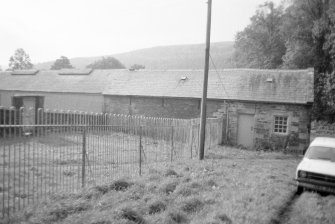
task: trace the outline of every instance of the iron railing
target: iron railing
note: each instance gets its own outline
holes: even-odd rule
[[[9,216],[13,212],[19,210],[28,204],[45,197],[49,194],[63,191],[68,192],[74,192],[86,186],[102,184],[122,176],[131,177],[145,173],[159,164],[181,160],[196,158],[198,150],[199,119],[187,120],[159,118],[148,118],[144,117],[64,111],[50,111],[41,109],[35,110],[21,108],[17,110],[13,108],[8,109],[0,108],[1,115],[0,124],[0,175],[1,179],[0,188],[0,205],[3,217]],[[208,119],[206,148],[222,143],[223,119]]]

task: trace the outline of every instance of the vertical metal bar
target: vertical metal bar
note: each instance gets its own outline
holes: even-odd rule
[[[30,126],[26,129],[29,131],[25,133],[26,143],[27,148],[26,149],[25,159],[27,162],[27,170],[26,168],[27,174],[27,181],[26,185],[28,186],[27,188],[27,192],[25,196],[28,196],[24,198],[28,199],[27,200],[27,204],[29,204],[30,198],[30,193],[31,189],[30,183],[31,185],[31,178],[30,171],[31,161],[30,156],[31,158],[30,138],[30,132],[32,127]],[[32,116],[32,112],[33,108],[31,106],[28,110],[29,121],[30,120]],[[30,121],[29,124],[30,125],[31,125]]]
[[[226,118],[225,133],[226,131],[225,136],[226,134],[225,138],[225,142],[226,140],[225,144],[228,144],[229,136],[229,107],[228,109],[229,105],[227,102],[226,111]]]
[[[83,132],[83,136],[82,151],[82,188],[86,187],[85,186],[86,177],[85,172],[85,165],[86,159],[85,161],[86,155],[86,131],[84,128]]]
[[[170,157],[171,161],[172,162],[173,162],[173,158],[174,144],[174,126],[172,126],[171,129],[171,156],[170,154],[171,158]]]
[[[9,118],[8,122],[9,126],[8,131],[8,139],[10,142],[8,146],[9,151],[12,151],[11,148],[13,147],[13,177],[12,175],[13,183],[13,195],[12,199],[13,207],[13,212],[15,212],[15,200],[16,190],[15,186],[16,178],[15,172],[16,160],[15,145],[11,144],[12,140],[12,129],[13,121],[12,112],[13,108],[11,106],[8,111],[8,118]],[[10,174],[11,171],[12,170],[8,170]]]
[[[19,187],[18,187],[20,194],[21,192],[21,147],[20,147],[19,152]],[[18,112],[19,113],[19,117],[18,121],[21,126],[23,124],[22,120],[23,112],[23,108],[21,107]],[[19,129],[19,134],[21,140],[22,138],[22,128],[24,127],[20,126]],[[21,201],[19,198],[18,202],[19,206],[19,210],[21,207]],[[21,146],[23,145],[19,144],[19,146]],[[23,177],[25,176],[24,174]]]
[[[2,152],[3,161],[2,170],[2,181],[3,181],[2,185],[3,191],[5,188],[5,173],[6,159],[5,143],[0,143],[1,148],[3,149]],[[5,217],[5,195],[3,192],[2,197],[2,217]],[[0,113],[2,110],[2,117],[4,126],[5,124],[5,108],[4,108],[0,110]],[[2,130],[3,137],[4,139],[5,128],[1,128],[0,130]],[[1,116],[0,118],[1,120]]]
[[[57,164],[59,167],[60,173],[59,171],[60,179],[60,183],[59,183],[61,190],[62,190],[66,189],[67,183],[67,181],[64,174],[64,168],[62,164],[63,164],[62,160],[66,161],[67,160],[67,156],[64,152],[62,144],[60,142],[58,149],[57,148],[58,154],[58,160]],[[63,110],[59,110],[61,111],[58,111],[58,123],[57,121],[59,128],[58,126],[59,134],[60,138],[63,138],[64,134],[64,130],[63,113],[64,115]]]
[[[139,133],[140,131],[139,136],[139,174],[141,177],[142,171],[142,126],[139,127]]]
[[[36,135],[38,142],[38,158],[39,156],[37,163],[38,171],[42,172],[42,163],[41,158],[42,160],[42,154],[41,150],[42,150],[39,146],[39,141],[41,133],[41,129],[40,125],[42,124],[41,121],[41,116],[42,108],[39,108],[37,111],[37,118],[39,126],[37,129],[37,137]],[[41,195],[42,183],[42,175],[38,175],[38,178],[39,176],[41,180],[41,184],[39,187],[39,180],[37,177],[37,197],[38,199]]]
[[[8,173],[7,180],[7,202],[7,216],[9,216],[9,211],[10,189],[10,171],[9,173],[10,167],[10,151],[8,148],[8,165],[7,169]],[[7,123],[8,123],[6,117],[7,119],[6,113],[7,115],[7,110],[4,110],[4,122]],[[3,135],[3,136],[6,142],[7,139],[6,138],[6,128],[4,128]],[[5,143],[4,146],[4,151],[5,153],[4,158],[7,157],[6,154],[6,147],[8,143]],[[4,169],[4,174],[6,173],[6,169]],[[3,208],[4,212],[5,210],[5,205]],[[6,166],[4,162],[4,167]],[[4,179],[5,181],[5,178]]]
[[[32,130],[32,155],[32,169],[31,167],[32,173],[32,192],[31,194],[32,198],[32,202],[36,201],[35,200],[35,191],[36,187],[35,185],[35,181],[36,159],[36,152],[35,137],[37,129],[36,125],[38,121],[37,118],[38,118],[37,109],[35,108],[33,108],[34,112],[34,117],[33,115],[34,120]]]
[[[193,157],[193,144],[194,140],[193,142],[194,138],[193,131],[194,127],[193,129],[193,123],[191,123],[191,144],[190,142],[191,146],[190,148],[191,152],[191,160]]]

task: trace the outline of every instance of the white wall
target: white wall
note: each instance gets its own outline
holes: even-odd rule
[[[54,110],[71,110],[91,112],[99,113],[103,112],[103,108],[104,102],[102,94],[73,93],[58,93],[36,92],[11,91],[0,90],[0,106],[8,107],[12,106],[12,97],[15,95],[35,95],[44,96],[44,108]]]

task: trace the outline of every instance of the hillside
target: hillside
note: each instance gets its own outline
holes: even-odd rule
[[[107,56],[113,56],[123,63],[126,67],[130,67],[133,64],[140,64],[145,65],[147,69],[200,69],[204,67],[205,45],[203,44],[194,44],[190,45],[161,46],[137,50],[113,55],[104,55]],[[227,68],[232,67],[231,58],[234,51],[233,42],[218,42],[211,44],[211,55],[215,63],[217,68]],[[102,56],[97,57],[89,57],[71,58],[70,60],[72,65],[77,68],[84,68],[89,64],[101,58]],[[53,62],[52,60],[48,62],[41,63],[34,65],[38,69],[49,69]]]

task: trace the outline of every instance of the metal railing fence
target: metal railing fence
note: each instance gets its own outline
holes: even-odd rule
[[[69,192],[74,192],[86,186],[102,184],[122,176],[133,176],[140,175],[160,164],[181,160],[196,158],[198,151],[199,119],[190,120],[142,117],[107,114],[99,114],[65,111],[51,111],[40,109],[36,110],[20,108],[20,110],[0,108],[1,113],[0,126],[0,176],[2,180],[0,184],[0,206],[4,218],[28,204],[45,197],[49,194],[62,191]],[[208,119],[206,148],[222,143],[223,119]]]

